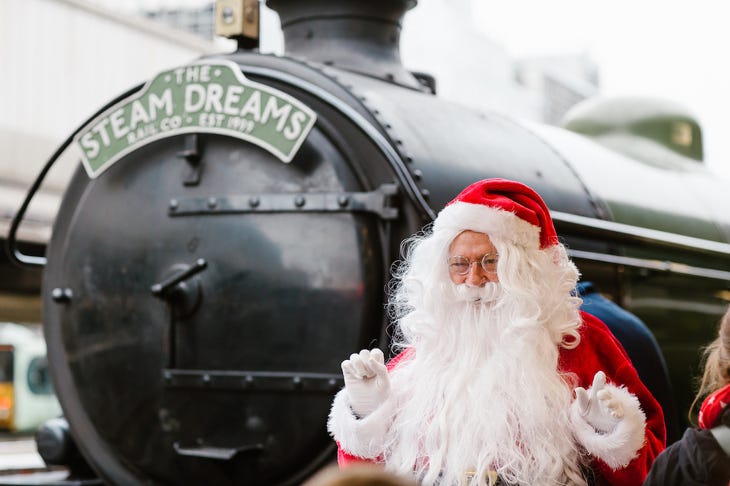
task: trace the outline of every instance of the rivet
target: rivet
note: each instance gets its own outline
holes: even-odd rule
[[[295,197],[294,202],[296,207],[302,207],[304,206],[306,201],[304,197],[304,196],[299,195]]]
[[[423,175],[423,173],[421,169],[416,169],[412,171],[414,178],[419,181],[422,179]]]
[[[209,199],[208,197],[207,204],[208,208],[212,209],[216,207],[218,204],[218,202],[216,198],[214,197],[210,197]]]
[[[55,302],[60,303],[66,303],[70,302],[71,298],[73,297],[73,291],[69,288],[61,289],[63,288],[54,288],[51,293],[52,298]]]
[[[177,199],[171,199],[169,202],[169,209],[173,211],[177,210],[179,206],[179,203]]]
[[[250,207],[255,208],[259,206],[260,202],[260,201],[259,197],[254,196],[249,199],[249,203]]]
[[[337,200],[340,207],[345,207],[348,205],[349,201],[349,196],[344,195],[340,195]]]

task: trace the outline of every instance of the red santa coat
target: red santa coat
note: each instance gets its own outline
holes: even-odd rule
[[[577,347],[570,350],[560,348],[558,369],[562,372],[573,374],[577,381],[575,385],[588,389],[592,384],[595,373],[599,371],[605,371],[608,383],[623,387],[638,398],[641,408],[646,416],[645,441],[638,454],[627,466],[613,470],[600,458],[592,458],[591,467],[596,477],[596,484],[603,485],[629,486],[642,484],[655,458],[665,447],[665,428],[663,414],[661,407],[641,381],[626,352],[604,323],[592,315],[581,312],[583,323],[580,329],[581,341]],[[338,462],[341,467],[354,463],[373,462],[349,454],[338,445]],[[388,369],[392,370],[402,359],[408,359],[409,351],[405,351],[388,362]]]

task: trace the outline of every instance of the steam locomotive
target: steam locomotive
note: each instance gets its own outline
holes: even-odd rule
[[[117,97],[71,135],[59,153],[74,143],[82,159],[65,193],[44,258],[21,253],[12,244],[23,210],[17,216],[9,240],[14,259],[43,267],[44,328],[54,384],[73,438],[101,479],[112,484],[298,484],[333,458],[333,444],[324,427],[333,395],[342,385],[339,363],[349,352],[374,345],[388,348],[388,324],[384,309],[385,289],[402,240],[427,225],[443,205],[470,182],[488,177],[514,178],[535,188],[550,206],[557,230],[585,278],[648,324],[668,361],[678,410],[688,411],[699,346],[710,340],[730,296],[730,225],[725,184],[701,164],[701,134],[695,121],[680,110],[641,104],[586,106],[570,115],[566,129],[529,124],[498,113],[475,110],[439,99],[431,76],[407,71],[400,62],[398,46],[402,17],[416,1],[268,0],[281,17],[287,50],[283,57],[260,54],[243,40],[235,53],[209,57],[163,73]],[[223,16],[247,15],[232,8]],[[44,169],[23,208],[46,173]]]

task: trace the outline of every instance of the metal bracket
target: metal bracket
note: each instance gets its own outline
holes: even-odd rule
[[[177,153],[177,157],[185,159],[188,164],[184,178],[182,183],[186,186],[196,186],[200,184],[202,169],[199,134],[195,133],[186,135],[185,140],[185,149]]]
[[[198,198],[172,199],[169,204],[168,213],[171,217],[222,214],[293,212],[369,212],[377,214],[381,219],[392,220],[398,217],[398,208],[394,206],[394,198],[398,193],[398,186],[394,183],[386,183],[371,192],[269,194],[240,194],[235,196]]]

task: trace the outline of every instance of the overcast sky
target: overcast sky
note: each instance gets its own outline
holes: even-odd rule
[[[730,43],[725,2],[702,0],[691,2],[676,0],[615,0],[600,2],[589,0],[473,0],[475,22],[482,31],[499,42],[513,55],[518,57],[565,52],[587,52],[600,68],[602,95],[643,95],[667,98],[682,104],[695,114],[703,127],[706,159],[709,165],[730,178],[730,138],[727,134],[728,118],[730,107],[730,65],[727,54]]]

